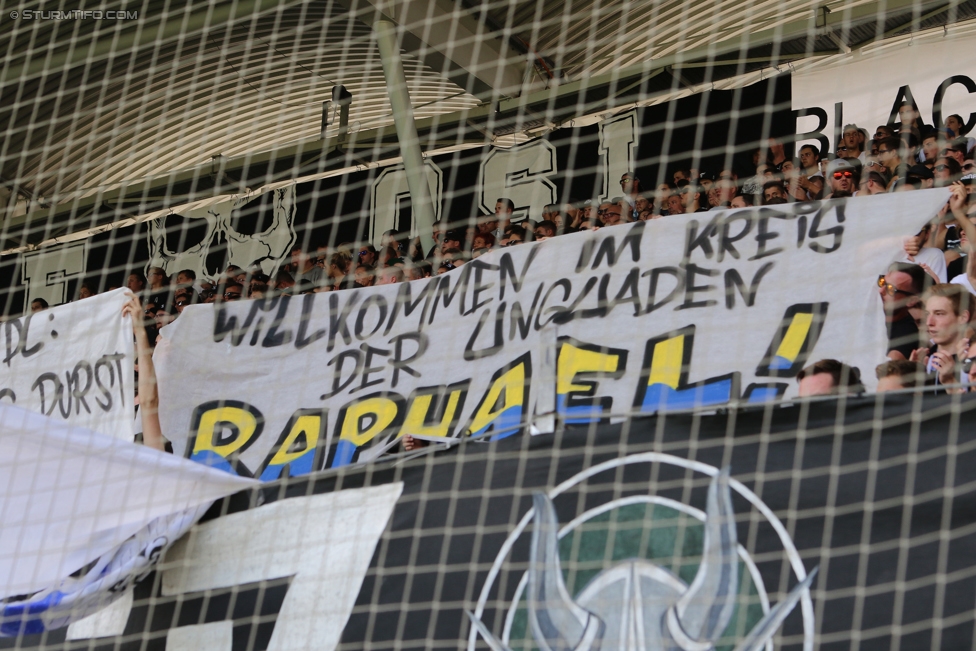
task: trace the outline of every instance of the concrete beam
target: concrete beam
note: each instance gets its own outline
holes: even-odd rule
[[[510,47],[508,42],[495,36],[487,26],[473,17],[461,4],[446,0],[339,0],[346,2],[353,14],[368,24],[373,24],[377,20],[387,20],[396,23],[401,48],[421,58],[429,66],[472,94],[483,97],[513,97],[520,94],[527,67],[525,54]]]

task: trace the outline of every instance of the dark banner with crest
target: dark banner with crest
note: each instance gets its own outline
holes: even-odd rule
[[[735,649],[972,648],[976,596],[976,401],[964,396],[915,395],[817,401],[693,414],[660,415],[619,423],[423,451],[419,457],[286,479],[228,499],[171,550],[157,572],[136,587],[135,600],[123,607],[116,632],[107,624],[0,641],[1,648],[66,648],[103,649],[455,649]]]

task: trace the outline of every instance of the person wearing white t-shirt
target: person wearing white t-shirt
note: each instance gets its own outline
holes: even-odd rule
[[[947,271],[944,253],[938,248],[927,246],[931,229],[931,225],[926,225],[916,236],[907,238],[904,243],[902,255],[894,260],[898,262],[911,263],[921,265],[939,283],[947,283]]]

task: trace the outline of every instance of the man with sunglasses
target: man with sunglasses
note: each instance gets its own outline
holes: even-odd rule
[[[222,302],[229,302],[242,300],[244,296],[244,288],[242,284],[235,279],[228,279],[223,288],[223,292],[221,295]]]
[[[879,294],[882,300],[889,343],[886,357],[893,360],[906,360],[919,345],[919,329],[910,311],[919,304],[926,279],[926,272],[917,264],[893,263],[886,274],[878,277]]]
[[[830,192],[824,199],[847,197],[855,196],[858,185],[858,169],[852,162],[846,159],[839,158],[830,162],[827,168],[827,176]]]
[[[358,263],[366,265],[371,268],[375,268],[378,255],[376,248],[371,244],[366,244],[361,246],[358,253]]]

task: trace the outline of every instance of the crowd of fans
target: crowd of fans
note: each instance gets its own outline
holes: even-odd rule
[[[971,304],[976,298],[976,256],[968,255],[976,236],[976,200],[969,202],[976,165],[973,159],[975,140],[964,135],[964,122],[958,114],[947,117],[944,128],[927,127],[909,104],[903,104],[895,125],[879,125],[872,134],[854,124],[844,126],[831,156],[810,143],[800,146],[796,158],[789,158],[783,145],[772,139],[752,156],[751,176],[740,178],[733,169],[701,170],[680,166],[673,169],[669,181],[648,192],[632,172],[619,179],[619,194],[606,202],[597,199],[546,206],[538,217],[514,222],[515,205],[509,198],[498,198],[493,213],[463,227],[438,222],[433,225],[433,248],[424,252],[419,238],[409,239],[392,230],[383,234],[380,245],[347,243],[310,251],[294,248],[287,263],[268,276],[257,263],[248,269],[231,266],[215,281],[200,279],[188,268],[169,279],[162,268],[149,268],[147,276],[133,270],[125,285],[143,299],[144,316],[157,329],[176,319],[188,304],[238,301],[276,295],[334,291],[420,279],[446,273],[490,251],[577,232],[689,213],[952,186],[952,199],[933,222],[905,240],[904,256],[878,277],[890,339],[888,361],[876,368],[881,389],[906,388],[921,382],[946,385],[968,383],[973,372],[969,342],[976,341],[970,320],[976,313]],[[823,360],[803,371],[799,378],[801,395],[859,390],[860,373],[838,362]],[[95,294],[92,285],[82,282],[79,299]],[[35,311],[48,307],[39,299],[31,307]]]

